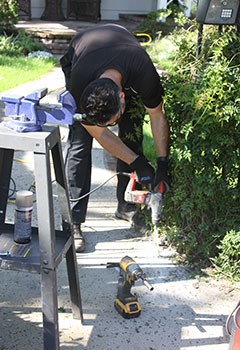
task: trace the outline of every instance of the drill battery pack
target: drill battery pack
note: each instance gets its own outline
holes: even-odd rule
[[[140,316],[141,312],[141,308],[139,302],[138,304],[137,298],[132,295],[123,300],[119,300],[121,299],[117,297],[114,302],[115,309],[117,310],[120,315],[126,319],[136,318]]]

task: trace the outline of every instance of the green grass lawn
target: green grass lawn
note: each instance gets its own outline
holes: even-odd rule
[[[22,56],[18,57],[11,57],[3,55],[0,55],[0,92],[13,88],[17,86],[36,79],[53,69],[56,65],[56,62],[53,60],[47,60],[36,58],[31,58]]]

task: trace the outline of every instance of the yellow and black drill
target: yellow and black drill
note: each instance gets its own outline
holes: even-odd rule
[[[145,280],[143,271],[137,263],[129,256],[126,256],[121,259],[120,263],[107,263],[107,267],[120,267],[120,276],[118,282],[118,287],[117,296],[114,302],[114,305],[117,311],[126,319],[135,318],[139,316],[141,312],[141,308],[139,303],[135,295],[131,294],[131,288],[134,284],[136,280],[141,279],[143,282],[149,289],[151,292],[154,287]]]

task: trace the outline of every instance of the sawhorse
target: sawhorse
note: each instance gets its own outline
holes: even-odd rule
[[[74,240],[71,231],[71,217],[69,200],[64,170],[59,127],[44,125],[42,132],[17,133],[0,125],[0,243],[0,269],[15,270],[41,274],[41,289],[44,339],[44,350],[59,350],[58,300],[57,283],[57,268],[61,261],[66,258],[68,278],[72,305],[73,317],[83,321],[81,299]],[[38,227],[32,227],[32,241],[27,247],[28,254],[17,253],[11,254],[13,246],[15,252],[19,250],[13,240],[14,225],[6,223],[6,212],[13,160],[14,150],[31,151],[34,156],[34,170],[36,190],[37,208]],[[50,161],[52,155],[55,177],[58,188],[58,198],[63,230],[55,230],[54,211],[52,189],[51,166]],[[4,255],[4,251],[9,251],[9,255]]]

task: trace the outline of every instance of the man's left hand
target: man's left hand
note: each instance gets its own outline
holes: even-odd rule
[[[157,160],[157,169],[154,184],[154,188],[156,189],[159,185],[162,180],[164,183],[164,188],[165,186],[164,192],[166,192],[169,190],[170,182],[170,178],[168,174],[168,161],[166,157],[158,157]]]

